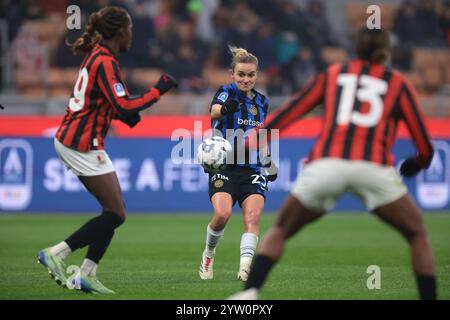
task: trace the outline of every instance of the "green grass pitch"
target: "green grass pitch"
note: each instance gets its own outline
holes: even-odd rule
[[[66,237],[90,217],[86,215],[38,215],[32,214],[10,215],[1,214],[0,219],[0,299],[161,299],[182,300],[205,299],[223,299],[241,289],[242,285],[236,278],[239,260],[239,244],[242,231],[242,216],[236,213],[229,222],[224,237],[217,248],[214,279],[210,281],[200,280],[197,272],[204,244],[206,226],[210,218],[210,214],[174,214],[130,215],[126,223],[117,231],[110,248],[99,267],[98,276],[105,285],[116,291],[116,295],[96,296],[60,288],[50,278],[42,266],[36,263],[36,254],[39,249],[52,245]],[[333,213],[305,229],[290,240],[282,260],[272,271],[260,297],[265,299],[417,299],[416,288],[409,261],[409,252],[405,241],[393,230],[369,214]],[[425,219],[436,257],[439,299],[450,299],[450,213],[425,213]],[[369,276],[366,272],[368,265],[378,265],[381,269],[381,290],[369,290],[365,285]],[[86,250],[80,250],[68,257],[68,265],[80,264]],[[266,232],[275,217],[275,214],[264,214],[261,224],[262,233]]]

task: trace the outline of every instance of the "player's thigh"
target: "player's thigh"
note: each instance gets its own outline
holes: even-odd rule
[[[117,176],[115,172],[105,174],[96,176],[79,176],[80,181],[84,184],[90,193],[96,197],[96,198],[105,210],[111,211],[119,215],[123,218],[125,218],[125,211],[120,185]]]
[[[227,219],[231,216],[232,212],[233,200],[230,194],[225,192],[217,192],[212,195],[211,200],[212,205],[214,209],[214,214],[215,216],[219,216],[225,219]]]
[[[274,226],[277,228],[281,229],[285,238],[288,238],[297,232],[299,229],[323,216],[323,214],[311,210],[307,208],[302,204],[300,200],[293,196],[289,195],[283,204],[277,216]]]
[[[252,194],[247,197],[242,203],[242,209],[244,221],[245,224],[259,224],[260,217],[264,207],[265,200],[263,196],[259,194]]]
[[[261,211],[265,201],[266,193],[268,189],[268,183],[265,177],[255,170],[247,169],[242,169],[237,175],[238,183],[238,187],[237,200],[241,208],[245,211],[244,203],[247,203],[247,210],[252,209],[260,209],[256,207],[262,206]]]
[[[337,199],[346,191],[348,178],[345,169],[345,163],[340,159],[334,159],[324,158],[309,163],[304,166],[296,180],[291,190],[291,195],[296,198],[307,208],[314,212],[325,212],[333,208]]]
[[[392,166],[384,166],[366,161],[349,161],[349,167],[352,173],[350,176],[350,190],[362,199],[368,209],[372,211],[376,208],[392,203],[407,194],[407,189],[399,175]]]
[[[425,232],[425,228],[422,216],[417,206],[408,194],[406,194],[399,199],[379,207],[373,210],[374,213],[385,222],[398,230],[408,239],[414,235],[420,233]]]

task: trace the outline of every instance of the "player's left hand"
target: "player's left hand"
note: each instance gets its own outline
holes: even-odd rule
[[[261,159],[262,168],[261,172],[266,178],[269,182],[273,182],[277,179],[278,169],[278,168],[274,162],[272,161],[271,156],[269,153],[268,155],[264,156],[262,160]]]
[[[400,174],[403,176],[408,177],[412,177],[416,175],[422,168],[419,164],[418,159],[415,157],[410,157],[403,162],[400,167]]]
[[[173,88],[177,88],[178,87],[178,83],[176,79],[174,77],[167,73],[165,73],[160,77],[158,81],[154,86],[160,93],[160,95],[162,95]]]

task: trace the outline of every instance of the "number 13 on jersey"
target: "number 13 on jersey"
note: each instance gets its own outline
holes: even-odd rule
[[[338,125],[347,125],[351,123],[358,126],[365,127],[375,127],[383,115],[383,102],[382,97],[386,92],[388,88],[386,81],[366,75],[361,75],[358,79],[358,76],[353,74],[340,74],[337,79],[337,84],[342,87],[342,91],[338,107],[337,119],[336,120]],[[353,110],[355,103],[355,99],[357,99],[361,102],[368,102],[370,107],[369,111],[367,113],[363,113]]]

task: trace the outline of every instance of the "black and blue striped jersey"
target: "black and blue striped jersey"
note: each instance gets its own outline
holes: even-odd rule
[[[268,112],[269,104],[268,98],[254,89],[252,90],[253,98],[248,97],[245,92],[240,91],[237,87],[236,83],[232,83],[227,85],[221,86],[214,96],[211,103],[211,107],[216,104],[221,105],[229,99],[234,99],[240,102],[239,110],[233,114],[225,116],[223,119],[217,120],[211,119],[211,128],[220,131],[221,135],[231,143],[234,149],[234,164],[252,168],[259,171],[260,165],[258,154],[253,155],[245,154],[241,152],[237,152],[238,148],[243,151],[245,142],[243,138],[251,130],[263,127]]]

